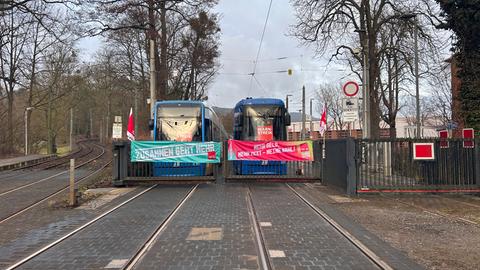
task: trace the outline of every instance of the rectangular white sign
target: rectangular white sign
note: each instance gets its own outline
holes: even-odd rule
[[[342,107],[344,111],[358,111],[359,105],[359,99],[357,98],[343,98],[342,101]]]
[[[113,123],[112,136],[113,139],[121,139],[122,137],[122,123]]]
[[[358,111],[344,111],[342,117],[343,121],[346,122],[354,122],[358,120],[359,119],[358,115]]]

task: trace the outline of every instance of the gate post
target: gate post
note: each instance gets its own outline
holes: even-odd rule
[[[480,145],[479,147],[480,140],[476,139],[475,138],[474,145],[474,162],[475,166],[474,170],[475,184],[478,186],[480,186]]]
[[[346,155],[347,175],[346,179],[347,183],[347,189],[346,191],[348,195],[356,195],[357,191],[357,163],[355,158],[356,154],[356,149],[355,140],[352,138],[347,138],[346,143]]]
[[[113,144],[113,165],[112,180],[114,186],[122,186],[124,181],[127,176],[128,157],[128,153],[127,142],[123,141],[114,141]]]
[[[226,140],[223,145],[224,149],[223,154],[223,158],[222,171],[224,182],[227,182],[231,172],[231,163],[228,159],[228,140]]]

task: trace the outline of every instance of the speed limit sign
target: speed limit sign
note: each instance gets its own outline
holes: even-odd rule
[[[359,86],[356,82],[352,81],[347,81],[343,86],[343,91],[345,95],[349,97],[353,97],[356,96],[359,90]]]

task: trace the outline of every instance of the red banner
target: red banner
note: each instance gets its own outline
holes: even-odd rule
[[[249,141],[229,140],[228,145],[228,160],[257,160],[280,161],[313,161],[313,146],[311,141],[269,141],[265,142],[253,141]]]

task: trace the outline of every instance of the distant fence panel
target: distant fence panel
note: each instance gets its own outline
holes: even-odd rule
[[[475,191],[479,190],[479,140],[475,141],[473,148],[464,147],[464,140],[456,139],[448,140],[448,147],[445,147],[445,142],[437,139],[425,140],[399,139],[395,140],[357,140],[355,153],[357,166],[357,189],[359,193],[365,192],[394,190],[417,191]],[[434,143],[435,160],[413,160],[413,145],[417,142]]]

